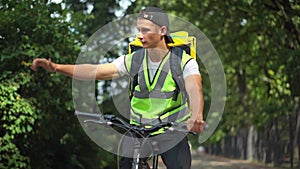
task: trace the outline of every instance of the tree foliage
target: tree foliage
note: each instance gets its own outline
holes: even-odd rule
[[[74,11],[62,7],[62,5],[45,1],[22,0],[14,1],[7,0],[0,3],[0,67],[1,73],[0,77],[1,81],[0,88],[0,113],[1,125],[0,129],[1,133],[0,144],[0,168],[102,168],[106,166],[115,166],[109,161],[115,161],[112,155],[110,155],[97,147],[84,133],[79,124],[77,119],[73,114],[73,109],[71,89],[71,79],[65,77],[55,73],[51,73],[41,70],[34,72],[30,70],[30,66],[33,59],[38,57],[49,58],[59,63],[74,63],[75,60],[80,50],[80,45],[83,43],[86,36],[83,32],[82,22],[92,17],[90,15],[78,14],[74,17]],[[71,15],[73,20],[82,21],[81,23],[68,20]]]
[[[184,19],[192,23],[205,33],[217,50],[222,61],[226,73],[227,87],[227,96],[226,107],[219,128],[206,143],[208,152],[242,158],[255,159],[281,165],[288,156],[290,169],[294,164],[293,159],[299,160],[300,153],[294,158],[294,147],[300,147],[299,139],[300,125],[300,91],[298,85],[300,81],[300,61],[299,56],[300,50],[300,3],[295,0],[275,0],[267,1],[237,0],[227,1],[205,0],[201,1],[195,0],[144,0],[142,1],[132,1],[126,12],[130,14],[138,12],[142,6],[157,6],[172,14]],[[86,39],[100,27],[115,18],[114,12],[120,8],[119,1],[111,0],[97,2],[93,0],[80,1],[76,0],[66,0],[59,4],[40,0],[2,0],[0,4],[0,78],[0,136],[0,168],[115,168],[115,157],[100,149],[85,135],[73,113],[71,86],[71,79],[65,77],[55,73],[51,73],[41,70],[37,73],[30,70],[31,61],[36,57],[50,58],[56,62],[63,63],[74,63],[79,52]],[[206,104],[205,111],[209,111],[210,95],[209,76],[202,65],[201,70],[203,78],[205,100]],[[197,145],[196,139],[192,143]]]

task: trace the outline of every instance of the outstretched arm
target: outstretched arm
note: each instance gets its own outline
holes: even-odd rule
[[[187,93],[189,97],[190,103],[190,107],[192,112],[192,116],[191,118],[187,120],[187,126],[189,130],[200,133],[204,129],[205,123],[205,122],[203,119],[203,114],[204,102],[202,90],[202,80],[201,75],[190,75],[185,78],[185,85]]]
[[[77,65],[63,64],[58,64],[51,61],[51,59],[37,58],[32,63],[31,69],[32,69],[37,72],[38,67],[41,67],[48,71],[53,72],[58,72],[67,76],[75,78],[81,80],[106,80],[119,77],[118,71],[117,67],[113,64],[111,63],[95,65],[91,64],[81,64]]]

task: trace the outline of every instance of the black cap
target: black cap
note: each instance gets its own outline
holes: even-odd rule
[[[139,14],[138,18],[141,18],[146,19],[154,23],[159,26],[166,26],[167,28],[167,34],[165,35],[165,39],[166,43],[174,43],[174,42],[169,33],[169,19],[167,13],[162,10],[158,8],[154,7],[146,7],[145,9],[141,10],[140,14]]]

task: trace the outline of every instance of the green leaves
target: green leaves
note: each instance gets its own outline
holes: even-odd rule
[[[42,76],[39,76],[30,70],[31,63],[33,59],[38,57],[53,58],[57,61],[65,53],[76,56],[76,50],[74,50],[75,42],[75,37],[70,32],[68,24],[61,22],[65,19],[61,17],[53,19],[50,16],[52,12],[59,12],[60,5],[47,4],[41,1],[37,2],[31,1],[8,1],[0,3],[1,8],[0,13],[0,69],[1,73],[0,78],[0,132],[1,130],[0,150],[1,154],[0,159],[0,168],[30,168],[33,162],[29,160],[30,149],[29,145],[31,145],[34,139],[33,134],[36,138],[41,137],[43,132],[38,131],[36,122],[42,118],[43,106],[47,106],[46,101],[52,96],[42,91],[41,83],[47,83],[47,72],[41,72]],[[65,61],[74,57],[68,57],[63,59]],[[60,50],[63,45],[65,50]],[[58,83],[64,82],[61,79]]]
[[[31,64],[34,58],[51,58],[54,62],[70,64],[74,63],[84,41],[87,37],[86,32],[90,31],[91,27],[98,27],[99,20],[102,23],[101,19],[94,20],[95,24],[87,28],[88,22],[95,17],[91,14],[81,11],[69,10],[75,1],[63,5],[41,0],[22,0],[16,1],[6,0],[0,2],[0,93],[0,136],[0,168],[100,168],[108,165],[113,166],[112,162],[101,165],[101,160],[112,161],[112,155],[108,155],[93,144],[81,129],[77,119],[73,114],[74,110],[72,102],[71,83],[72,79],[63,76],[59,74],[47,72],[41,69],[34,73],[30,68]],[[96,7],[108,15],[105,16],[109,21],[113,11],[101,5]],[[98,4],[93,1],[88,3],[90,5]],[[111,1],[110,5],[114,5],[115,1]],[[79,4],[84,3],[78,0]]]
[[[0,167],[1,169],[8,168],[28,168],[29,158],[21,154],[20,150],[16,146],[13,142],[10,142],[15,138],[9,138],[11,137],[7,134],[0,138],[0,147],[1,145],[0,154],[1,152],[0,160]]]
[[[4,77],[2,77],[0,87],[0,120],[2,124],[0,128],[1,132],[0,145],[0,151],[2,155],[0,157],[0,168],[8,167],[11,168],[27,168],[29,161],[27,157],[22,155],[20,151],[16,145],[16,138],[22,135],[24,136],[32,131],[35,120],[37,116],[32,106],[32,101],[28,99],[24,98],[16,92],[21,89],[21,85],[27,83],[31,78],[24,78],[24,74],[22,73],[17,74],[10,79],[5,78],[11,73],[6,72]]]
[[[34,72],[30,70],[32,60],[37,57],[50,58],[55,62],[64,63],[74,63],[76,58],[85,39],[93,33],[100,27],[113,19],[115,9],[119,7],[115,0],[96,2],[91,0],[83,1],[66,1],[65,9],[59,4],[43,1],[6,0],[0,2],[0,124],[0,154],[0,168],[84,168],[96,168],[95,161],[102,167],[110,165],[114,159],[98,149],[80,129],[77,119],[73,117],[73,107],[71,95],[71,80],[58,74],[42,71]],[[279,131],[281,142],[288,142],[287,125],[296,126],[294,120],[297,115],[297,99],[300,94],[300,87],[299,30],[300,24],[299,13],[300,5],[292,1],[259,1],[243,0],[226,1],[204,0],[200,2],[196,0],[190,0],[148,1],[134,1],[129,10],[137,12],[143,6],[158,6],[170,13],[191,22],[201,29],[209,38],[218,52],[225,68],[228,89],[226,106],[221,123],[209,142],[217,142],[228,136],[237,135],[239,130],[252,125],[258,130],[263,139],[267,138],[266,133],[277,125]],[[210,88],[209,78],[205,71],[205,66],[201,67],[203,77],[206,113],[209,109],[210,101]],[[92,6],[92,10],[88,14],[87,9]],[[99,162],[101,160],[110,162]]]

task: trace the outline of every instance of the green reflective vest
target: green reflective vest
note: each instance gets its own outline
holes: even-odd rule
[[[173,63],[171,57],[178,57],[170,52],[164,57],[154,75],[153,79],[150,79],[149,75],[148,64],[148,57],[147,53],[145,49],[140,49],[144,51],[139,54],[136,52],[127,55],[125,61],[126,67],[128,72],[130,72],[133,66],[138,66],[139,70],[136,76],[137,83],[132,90],[131,103],[131,115],[130,120],[131,124],[148,124],[150,125],[159,123],[158,118],[159,116],[161,121],[181,122],[185,120],[190,117],[190,112],[189,110],[187,98],[182,91],[176,94],[176,88],[178,88],[171,69]],[[173,66],[180,66],[181,71],[188,61],[192,59],[191,56],[187,54],[183,51],[181,51],[180,65],[173,65]],[[135,59],[139,59],[141,63],[132,62]],[[132,81],[134,77],[131,77]],[[174,97],[175,93],[177,97]],[[141,57],[143,58],[136,58]]]

